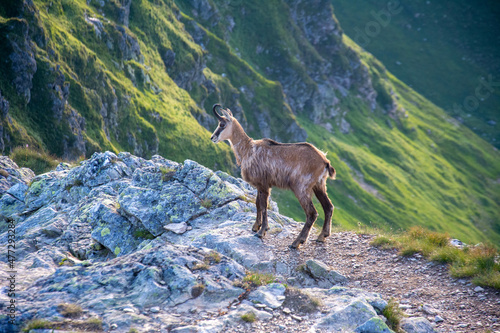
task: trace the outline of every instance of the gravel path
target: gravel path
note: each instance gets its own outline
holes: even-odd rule
[[[340,232],[332,234],[325,244],[316,243],[314,235],[310,236],[309,240],[299,251],[288,248],[294,239],[280,239],[270,236],[263,241],[275,247],[275,254],[291,267],[296,267],[313,258],[324,262],[335,270],[349,278],[348,287],[360,288],[372,292],[380,293],[386,301],[394,297],[408,316],[426,317],[433,324],[437,332],[500,332],[500,292],[493,289],[476,287],[467,280],[451,278],[445,265],[429,262],[417,254],[411,257],[400,257],[395,250],[381,250],[369,244],[375,236],[369,235],[361,235],[351,232]],[[285,313],[280,309],[274,311],[272,321],[243,324],[229,331],[232,332],[309,332],[310,322],[307,320],[322,314]],[[291,276],[284,276],[285,280]]]

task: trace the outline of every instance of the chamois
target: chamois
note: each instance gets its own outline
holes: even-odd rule
[[[306,222],[302,230],[290,247],[297,248],[307,240],[310,230],[318,215],[312,201],[312,191],[316,195],[323,208],[325,216],[324,225],[317,241],[324,242],[331,232],[331,220],[334,208],[326,192],[326,181],[328,177],[335,179],[336,172],[323,152],[308,143],[295,143],[285,144],[269,139],[254,140],[247,135],[241,125],[233,116],[230,110],[222,108],[219,104],[215,104],[212,111],[218,120],[218,126],[211,137],[212,142],[217,143],[224,140],[229,141],[236,158],[237,164],[241,166],[242,178],[258,190],[256,201],[257,215],[252,231],[257,232],[257,236],[263,238],[268,228],[267,206],[271,188],[275,187],[292,190],[299,201],[306,214]],[[222,117],[217,111],[217,107],[222,111]]]

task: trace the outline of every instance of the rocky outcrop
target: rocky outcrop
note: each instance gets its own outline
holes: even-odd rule
[[[37,68],[32,43],[29,37],[29,25],[25,19],[11,19],[2,24],[2,34],[5,34],[5,45],[3,45],[8,52],[2,51],[7,56],[5,60],[10,68],[8,72],[14,86],[18,94],[23,97],[25,103],[29,103],[31,99],[32,80]]]
[[[333,13],[330,1],[319,0],[314,2],[298,0],[288,0],[287,3],[290,9],[290,15],[293,21],[304,36],[320,57],[315,57],[313,64],[309,59],[312,55],[305,52],[300,60],[303,64],[309,78],[313,81],[313,85],[306,86],[302,83],[297,82],[295,73],[288,73],[278,74],[282,83],[290,105],[295,112],[307,111],[314,122],[319,123],[325,120],[330,119],[338,115],[338,103],[353,87],[369,105],[372,110],[376,108],[376,93],[372,85],[366,67],[362,65],[358,55],[342,42],[342,36],[343,32]],[[312,6],[319,10],[311,10]]]
[[[387,304],[379,295],[360,290],[338,286],[347,279],[317,260],[307,261],[303,270],[287,266],[273,250],[273,239],[289,237],[300,227],[299,223],[279,214],[276,203],[270,202],[268,241],[257,238],[250,229],[255,217],[255,190],[242,180],[219,171],[215,172],[189,159],[180,164],[155,155],[150,161],[125,153],[97,153],[77,166],[60,165],[55,171],[36,176],[28,170],[20,169],[5,156],[0,161],[3,175],[0,215],[16,231],[16,298],[24,305],[16,320],[22,323],[40,317],[70,328],[72,321],[65,318],[60,304],[72,304],[81,308],[80,319],[100,317],[105,330],[128,332],[132,327],[142,332],[153,332],[164,329],[174,332],[220,332],[237,327],[250,312],[263,323],[291,311],[301,311],[297,302],[309,299],[316,299],[316,314],[308,319],[312,327],[321,331],[350,330],[360,332],[390,332],[379,316]],[[257,288],[245,286],[241,281],[249,271],[262,271],[275,274],[274,282]],[[285,276],[304,275],[294,280],[295,289],[288,289],[283,283]],[[0,321],[1,330],[6,331],[12,328],[4,317]],[[0,241],[6,244],[8,235],[3,228]],[[6,257],[0,259],[1,269],[7,269]],[[2,302],[8,302],[7,294],[1,293]]]
[[[4,137],[5,135],[5,139],[9,140],[8,134],[4,132],[4,122],[11,122],[10,118],[8,114],[9,108],[9,103],[1,93],[1,90],[0,93],[0,154],[3,154],[5,149],[5,144]]]

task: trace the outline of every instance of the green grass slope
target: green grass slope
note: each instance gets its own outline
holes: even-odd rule
[[[30,101],[17,93],[11,83],[14,75],[8,60],[4,61],[1,67],[0,89],[9,102],[9,114],[11,121],[4,121],[5,130],[10,133],[11,142],[5,149],[6,154],[17,145],[29,144],[59,156],[75,158],[75,154],[68,154],[68,146],[78,138],[71,126],[72,120],[84,118],[85,130],[82,135],[86,146],[86,156],[100,150],[129,151],[145,157],[160,153],[179,161],[193,157],[193,151],[197,152],[196,159],[208,166],[231,169],[233,165],[228,147],[222,146],[215,147],[209,140],[210,135],[192,116],[189,110],[196,109],[196,105],[186,92],[175,84],[166,71],[158,50],[175,47],[179,54],[177,67],[190,66],[190,59],[183,54],[202,53],[200,49],[185,32],[181,23],[174,18],[172,8],[167,5],[158,6],[146,1],[134,1],[131,8],[129,29],[119,23],[118,2],[106,0],[103,7],[96,1],[34,1],[34,20],[25,9],[23,14],[22,2],[11,6],[0,6],[2,38],[12,38],[13,31],[12,26],[28,26],[39,31],[18,32],[18,40],[29,34],[36,64],[36,71],[33,76]],[[10,48],[2,48],[4,59],[9,59]],[[56,104],[61,101],[62,106],[61,115],[56,114]],[[16,15],[25,16],[21,20]]]
[[[385,69],[384,65],[344,35],[332,13],[329,0],[320,1],[311,6],[295,1],[228,2],[208,0],[192,2],[166,0],[102,1],[34,0],[34,8],[0,5],[0,35],[5,62],[0,63],[0,96],[9,102],[8,116],[2,120],[6,154],[16,146],[28,144],[59,156],[73,157],[99,150],[127,151],[146,157],[157,153],[174,160],[193,159],[211,168],[238,173],[229,145],[211,143],[209,137],[216,124],[210,108],[216,101],[230,108],[253,138],[266,136],[283,141],[307,140],[327,153],[338,174],[337,180],[329,182],[329,194],[335,206],[334,223],[351,229],[360,225],[397,230],[419,225],[437,231],[446,232],[467,242],[489,241],[500,244],[500,155],[493,147]],[[28,99],[13,83],[16,77],[13,54],[17,45],[25,49],[24,58],[32,52],[36,65]],[[275,191],[273,195],[284,213],[303,221],[303,212],[290,191]]]
[[[492,0],[473,2],[463,0],[442,2],[424,0],[392,2],[395,7],[391,15],[387,16],[390,2],[355,0],[331,0],[338,18],[346,34],[378,58],[393,73],[400,79],[463,123],[498,148],[500,144],[500,75],[500,23],[498,19],[500,15],[500,2]]]

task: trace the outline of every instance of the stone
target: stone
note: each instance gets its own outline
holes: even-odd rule
[[[484,292],[484,288],[483,288],[479,286],[478,286],[474,288],[474,292]]]
[[[259,287],[248,295],[248,299],[251,301],[262,304],[266,307],[267,306],[273,309],[280,307],[283,303],[284,300],[281,297],[279,301],[277,296],[283,296],[286,289],[284,285],[277,283],[271,283],[271,284],[264,286]]]
[[[422,307],[422,311],[427,314],[430,315],[437,315],[437,311],[434,308],[427,304],[424,304]]]
[[[449,244],[450,242],[450,245],[460,248],[462,248],[466,245],[463,242],[457,239],[450,239]]]
[[[367,321],[363,324],[357,327],[354,332],[359,333],[391,333],[393,332],[380,317],[372,317]]]
[[[172,223],[168,224],[163,227],[165,230],[173,232],[177,234],[182,234],[186,232],[188,227],[187,224],[188,223],[182,222],[178,223]]]
[[[405,332],[410,333],[432,333],[436,332],[433,327],[431,323],[426,319],[422,317],[414,317],[410,318],[403,318],[401,322],[400,326]]]
[[[436,323],[440,323],[444,321],[444,320],[441,316],[437,315],[434,319],[434,320]]]
[[[313,278],[318,279],[326,279],[329,272],[331,270],[329,266],[328,266],[322,262],[314,259],[311,259],[306,262],[306,268]]]
[[[160,192],[149,188],[142,188],[131,186],[123,189],[118,200],[120,207],[126,215],[133,217],[142,223],[147,230],[156,237],[164,232],[163,227],[170,223],[178,223],[187,221],[208,211],[202,205],[200,199],[196,196],[184,186],[179,183],[167,183],[162,188]]]
[[[378,326],[379,320],[378,313],[384,311],[382,305],[388,303],[381,299],[380,295],[368,292],[358,289],[343,287],[334,287],[328,290],[316,288],[307,288],[303,290],[314,297],[320,299],[323,305],[321,309],[325,309],[321,317],[316,320],[312,328],[320,330],[338,331],[342,330],[347,331],[354,331],[359,327],[363,327],[364,324],[371,320],[373,323],[366,326]]]
[[[327,288],[340,283],[347,281],[347,278],[341,274],[337,272],[332,270],[329,266],[320,261],[313,259],[309,259],[305,264],[305,270],[310,276],[316,280],[328,282],[325,286]]]
[[[26,193],[29,187],[26,184],[21,182],[16,184],[11,187],[10,188],[7,192],[9,194],[16,199],[22,202],[24,202],[26,195]]]

